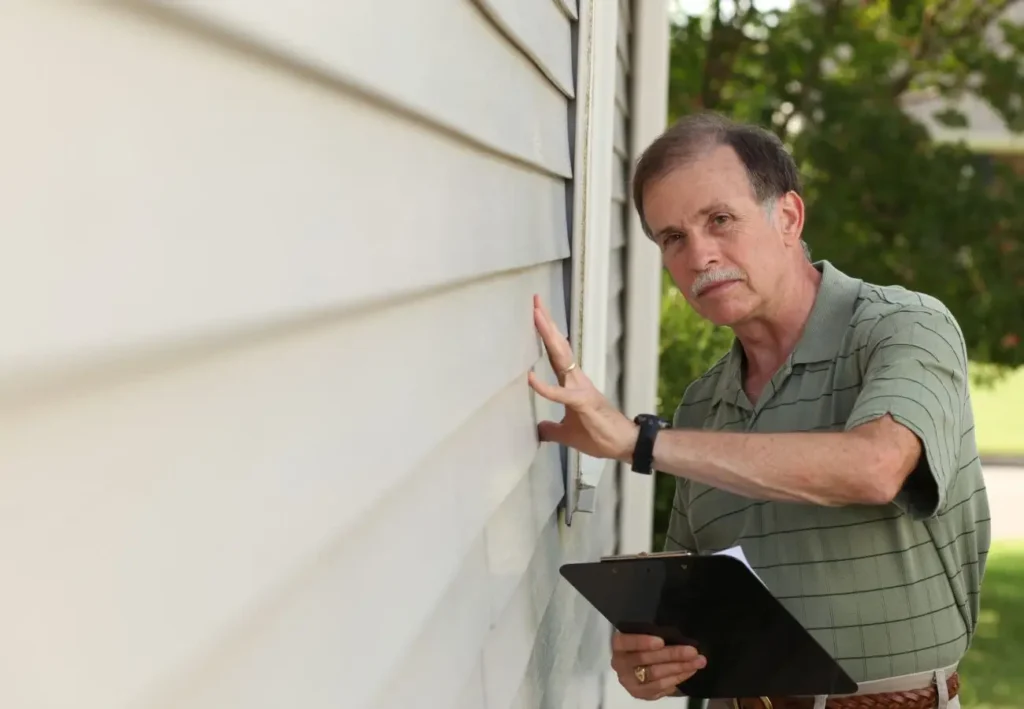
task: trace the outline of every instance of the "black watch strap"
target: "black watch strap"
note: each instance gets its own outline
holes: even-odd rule
[[[668,428],[669,424],[655,415],[649,414],[641,414],[635,417],[634,421],[639,427],[639,432],[633,455],[632,465],[631,469],[635,472],[646,474],[651,474],[653,470],[653,447],[658,432],[664,428]]]

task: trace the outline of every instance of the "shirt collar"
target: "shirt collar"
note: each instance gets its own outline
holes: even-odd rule
[[[813,264],[821,272],[822,277],[812,310],[800,339],[790,357],[793,364],[803,364],[830,360],[836,356],[848,328],[855,304],[859,296],[862,281],[848,276],[836,268],[827,259]],[[736,404],[742,390],[742,378],[744,353],[738,338],[734,340],[713,394],[713,405],[724,399]]]
[[[837,269],[828,261],[822,261],[814,264],[822,274],[822,278],[816,299],[803,333],[794,350],[792,358],[794,364],[803,364],[831,360],[838,354],[843,338],[847,332],[854,308],[860,293],[862,281],[848,276]]]

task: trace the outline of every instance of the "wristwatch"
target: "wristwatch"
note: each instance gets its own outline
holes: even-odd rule
[[[633,420],[639,427],[639,434],[634,448],[632,464],[632,471],[644,474],[651,474],[653,465],[653,450],[655,439],[659,431],[670,427],[670,423],[652,414],[639,414]]]

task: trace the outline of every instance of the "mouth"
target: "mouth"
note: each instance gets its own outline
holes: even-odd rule
[[[698,299],[710,294],[724,292],[741,281],[738,280],[726,280],[722,281],[718,281],[708,285],[698,291]]]

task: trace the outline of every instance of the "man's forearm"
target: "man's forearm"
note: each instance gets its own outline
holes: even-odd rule
[[[881,440],[872,431],[827,433],[732,433],[680,429],[662,431],[655,440],[654,459],[657,470],[752,498],[809,503],[833,506],[848,504],[884,504],[892,500],[917,458]]]

